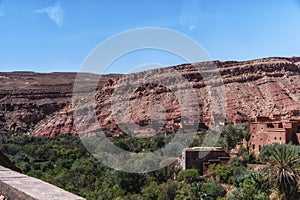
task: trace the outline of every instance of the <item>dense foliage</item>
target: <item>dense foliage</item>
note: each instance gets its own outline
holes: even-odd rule
[[[265,174],[271,185],[279,195],[281,199],[291,200],[294,199],[298,199],[298,192],[300,177],[300,147],[290,144],[279,144],[275,143],[275,144],[268,146],[264,147],[261,152],[260,158],[263,162],[267,164],[266,171],[265,169]]]
[[[263,147],[259,160],[260,164],[264,162],[265,166],[262,170],[248,168],[248,164],[257,162],[255,156],[246,149],[241,149],[239,157],[233,158],[226,164],[213,164],[209,166],[208,174],[201,177],[196,169],[180,170],[176,162],[164,168],[153,172],[137,174],[126,173],[109,168],[100,163],[87,151],[80,138],[69,136],[60,136],[53,138],[39,138],[24,136],[11,138],[2,137],[0,141],[0,150],[10,158],[14,164],[26,174],[46,181],[71,192],[89,199],[146,200],[179,200],[183,199],[190,200],[207,200],[212,199],[227,200],[268,200],[273,193],[281,199],[297,199],[300,175],[300,147],[288,144],[274,144],[270,146]],[[149,138],[138,138],[122,135],[121,137],[109,138],[115,145],[132,152],[150,152],[162,148],[173,139],[175,135],[156,136]],[[233,148],[236,143],[243,139],[247,140],[249,135],[245,132],[245,127],[229,125],[220,130],[219,137],[215,145],[220,145],[228,151]],[[201,146],[208,133],[194,134],[194,140],[189,146]],[[169,150],[177,151],[176,145]]]
[[[201,181],[197,170],[180,171],[178,175],[177,163],[157,171],[141,174],[132,174],[113,170],[97,162],[85,148],[78,137],[66,136],[61,136],[49,139],[30,137],[25,136],[16,138],[2,138],[0,147],[0,151],[9,156],[13,163],[17,166],[25,173],[29,175],[43,180],[74,193],[89,199],[169,199],[196,199],[200,195],[214,198],[219,195],[224,196],[226,193],[222,186],[216,183]],[[165,137],[157,136],[150,139],[124,138],[116,138],[112,139],[116,145],[125,146],[128,150],[137,151],[150,151],[160,147],[169,141],[171,137]],[[224,191],[217,194],[212,191]],[[176,179],[173,178],[177,175]]]

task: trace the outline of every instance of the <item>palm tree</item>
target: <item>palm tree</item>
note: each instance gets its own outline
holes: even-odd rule
[[[261,153],[260,157],[262,161],[267,163],[267,167],[265,168],[265,172],[266,176],[269,180],[270,184],[276,191],[281,199],[290,200],[297,199],[298,186],[299,186],[298,182],[300,179],[300,164],[299,151],[300,153],[299,147],[289,144],[274,144],[268,147],[264,147]]]

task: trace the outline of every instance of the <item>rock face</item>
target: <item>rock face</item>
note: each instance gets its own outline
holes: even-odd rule
[[[59,113],[63,112],[71,104],[73,88],[73,84],[76,77],[76,73],[55,73],[45,74],[30,72],[11,72],[9,73],[0,73],[0,79],[1,83],[0,88],[0,134],[29,134],[37,128],[36,125],[46,121],[50,120]],[[82,84],[82,88],[84,91],[85,84],[89,84],[89,81],[98,77],[97,75],[89,74],[84,74],[85,80]],[[102,76],[101,80],[105,82],[117,75],[111,75],[109,76]],[[61,130],[57,134],[69,134],[73,132]],[[54,125],[58,125],[59,120],[58,119]],[[102,82],[99,83],[101,86]]]
[[[218,61],[201,63],[186,64],[168,68],[157,69],[126,75],[106,75],[101,77],[99,82],[99,75],[89,74],[82,74],[76,79],[75,90],[73,87],[76,73],[62,73],[40,74],[29,72],[0,73],[1,84],[0,89],[0,126],[2,134],[16,133],[27,134],[33,134],[40,137],[51,137],[61,134],[70,134],[75,135],[82,131],[86,134],[97,132],[100,128],[109,135],[134,130],[131,134],[150,135],[167,130],[178,130],[189,120],[186,116],[199,116],[196,121],[208,125],[213,121],[212,112],[213,103],[210,92],[207,88],[212,84],[216,88],[221,88],[222,82],[224,86],[226,107],[215,111],[216,116],[226,114],[226,120],[233,120],[238,112],[251,117],[260,115],[269,116],[273,114],[280,114],[287,115],[293,110],[300,110],[300,75],[300,57],[284,58],[274,57],[240,62],[232,61],[222,62]],[[221,79],[220,81],[211,67],[213,65],[217,66]],[[185,115],[185,107],[196,108]],[[191,91],[195,95],[187,96],[185,91]],[[73,106],[71,105],[72,99],[72,94],[76,94],[74,100]],[[94,85],[97,91],[88,87]],[[74,122],[74,114],[79,116]],[[173,75],[175,70],[180,76]]]

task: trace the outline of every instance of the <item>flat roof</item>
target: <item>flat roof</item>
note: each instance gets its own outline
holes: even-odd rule
[[[223,151],[223,148],[221,147],[193,147],[191,148],[185,148],[182,150],[187,151]]]
[[[284,128],[266,128],[266,132],[286,132],[286,129]]]

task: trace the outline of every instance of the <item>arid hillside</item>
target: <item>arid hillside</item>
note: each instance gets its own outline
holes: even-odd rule
[[[117,134],[122,130],[130,130],[132,126],[135,134],[152,134],[169,129],[177,131],[184,123],[184,109],[180,104],[178,97],[173,91],[185,91],[191,87],[194,94],[195,99],[184,99],[185,105],[200,107],[187,115],[199,116],[198,122],[207,125],[213,120],[211,114],[212,101],[209,97],[208,82],[213,82],[216,87],[223,83],[225,87],[225,111],[221,110],[216,115],[226,111],[226,119],[230,121],[237,117],[236,112],[242,113],[250,117],[261,115],[266,116],[273,114],[289,115],[291,110],[300,110],[300,57],[285,58],[273,57],[240,62],[234,61],[222,62],[218,61],[180,65],[173,67],[150,70],[145,72],[123,75],[118,74],[101,76],[93,74],[81,74],[73,92],[73,87],[76,73],[58,73],[42,74],[31,72],[22,72],[0,73],[0,122],[1,134],[33,134],[40,137],[50,137],[62,134],[77,134],[76,128],[84,129],[84,133],[89,134],[102,129],[108,134]],[[223,81],[219,80],[211,69],[212,65],[216,65]],[[96,92],[88,87],[99,80]],[[75,99],[75,103],[72,107],[72,96],[74,92],[80,97]],[[74,121],[73,115],[75,110],[81,116]],[[184,80],[178,79],[174,74],[174,69]],[[154,82],[142,80],[154,80],[148,77],[155,77]],[[205,78],[213,73],[209,81]]]

